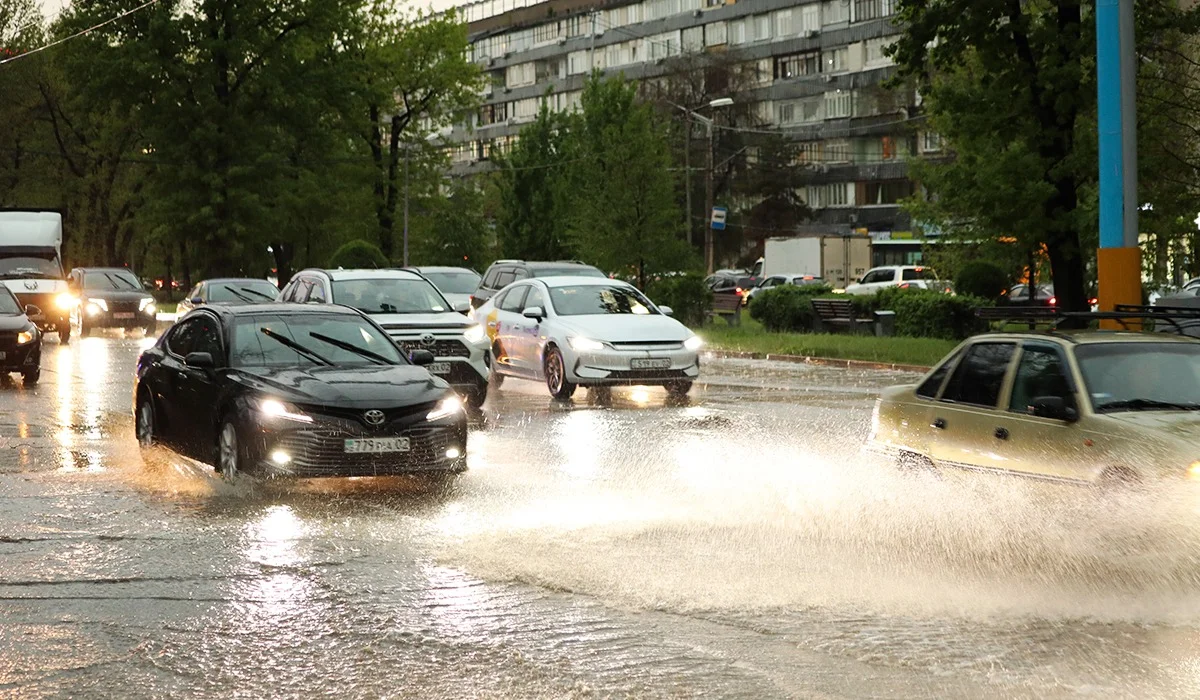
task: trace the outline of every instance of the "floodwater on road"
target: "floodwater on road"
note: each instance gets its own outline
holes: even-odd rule
[[[208,467],[159,448],[142,452],[133,439],[130,392],[134,361],[144,340],[114,336],[44,347],[42,384],[30,391],[17,380],[0,385],[0,696],[27,697],[764,697],[1194,697],[1200,694],[1200,507],[1185,493],[1098,495],[1087,489],[986,478],[904,478],[859,454],[876,391],[914,374],[710,359],[687,405],[667,405],[662,390],[622,389],[604,406],[581,390],[569,406],[551,402],[540,385],[511,380],[489,401],[469,440],[470,470],[447,489],[416,479],[222,482]]]

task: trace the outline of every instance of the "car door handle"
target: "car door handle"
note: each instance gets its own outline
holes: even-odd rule
[[[1009,431],[1005,428],[1001,427],[997,427],[994,432],[994,436],[998,439],[1003,440],[1007,440],[1009,437]]]
[[[930,424],[933,428],[941,430],[941,429],[945,429],[947,424],[945,418],[938,417]]]

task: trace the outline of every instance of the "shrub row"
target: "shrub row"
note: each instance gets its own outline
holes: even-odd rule
[[[685,325],[698,326],[704,322],[706,313],[712,302],[712,294],[701,275],[689,273],[684,275],[666,277],[652,281],[647,287],[647,295],[658,305],[671,307],[674,317]]]
[[[976,317],[975,312],[980,307],[994,305],[989,300],[967,295],[949,295],[929,290],[893,287],[882,289],[878,294],[870,296],[833,295],[829,287],[811,286],[803,287],[790,285],[767,290],[756,295],[750,306],[750,315],[771,332],[810,332],[816,324],[810,301],[815,298],[831,298],[848,299],[854,304],[855,312],[859,317],[870,317],[876,310],[890,310],[895,312],[895,330],[898,335],[929,338],[960,339],[987,330],[987,324]]]

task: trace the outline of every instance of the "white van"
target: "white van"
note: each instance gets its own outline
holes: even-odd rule
[[[61,261],[62,231],[62,213],[58,211],[2,209],[0,213],[0,283],[13,292],[22,306],[36,305],[43,313],[29,318],[43,330],[57,332],[62,343],[67,343],[70,335],[69,313],[76,300],[68,292]]]

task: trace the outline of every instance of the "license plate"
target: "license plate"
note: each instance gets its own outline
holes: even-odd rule
[[[450,363],[446,362],[436,362],[428,365],[427,366],[428,371],[435,374],[450,374]]]
[[[374,454],[404,452],[410,451],[410,439],[406,437],[393,437],[391,438],[373,438],[345,439],[344,444],[344,452],[348,454]]]
[[[113,319],[130,319],[134,318],[135,313],[131,312],[117,312],[113,313]]]
[[[669,369],[671,365],[671,359],[666,359],[651,358],[649,359],[631,359],[631,369],[637,370],[640,369]]]

